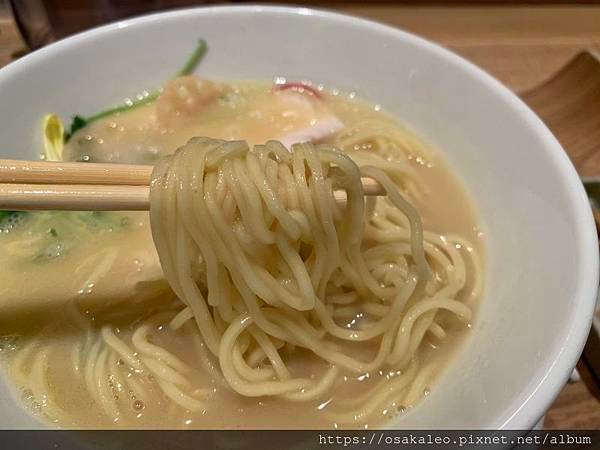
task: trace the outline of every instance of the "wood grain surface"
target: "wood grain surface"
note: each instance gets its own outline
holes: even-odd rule
[[[408,30],[444,45],[484,68],[516,92],[522,93],[533,108],[542,108],[551,122],[554,113],[560,115],[547,100],[536,95],[536,89],[550,78],[581,52],[587,50],[600,51],[600,6],[588,5],[548,5],[539,4],[527,6],[396,6],[385,2],[380,4],[334,1],[330,2],[322,1],[319,6],[369,18]],[[545,426],[549,428],[577,428],[600,429],[600,402],[582,380],[565,386],[546,416]],[[585,143],[583,148],[572,135],[566,142],[560,137],[566,133],[557,123],[548,123],[562,141],[571,158],[582,174],[600,176],[600,157]],[[0,1],[0,68],[22,53],[24,48],[7,10]],[[585,108],[597,108],[600,104],[600,91],[588,86],[588,92],[568,94],[578,98],[591,99]],[[582,378],[589,378],[581,364]],[[560,90],[563,86],[559,80],[554,88]],[[598,127],[594,132],[598,135]]]
[[[599,169],[600,165],[600,58],[594,50],[586,50],[579,53],[550,79],[525,92],[521,93],[521,97],[536,111],[558,138],[563,146],[568,152],[578,171],[581,176],[597,177],[600,173]]]

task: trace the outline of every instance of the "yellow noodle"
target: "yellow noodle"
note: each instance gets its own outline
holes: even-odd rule
[[[148,311],[131,309],[128,332],[121,334],[107,313],[98,308],[96,323],[85,315],[74,300],[66,311],[85,338],[71,349],[71,366],[92,401],[99,405],[108,419],[125,425],[131,417],[127,403],[132,395],[150,401],[156,389],[167,397],[166,414],[172,416],[187,411],[205,411],[211,386],[224,386],[246,397],[277,397],[290,402],[309,402],[330,396],[343,372],[359,376],[373,372],[394,373],[347,402],[335,400],[324,409],[328,417],[340,424],[360,425],[386,405],[410,407],[420,399],[431,378],[433,366],[420,367],[416,359],[427,333],[436,339],[446,339],[448,316],[470,321],[472,311],[459,295],[468,283],[474,296],[482,290],[481,263],[471,244],[458,235],[443,236],[424,229],[419,214],[409,200],[422,194],[422,184],[407,161],[390,162],[386,158],[397,150],[425,165],[431,160],[430,151],[394,128],[381,124],[370,131],[362,126],[344,131],[333,140],[342,150],[328,145],[295,144],[290,152],[275,140],[251,149],[245,142],[196,138],[156,165],[152,174],[150,219],[152,234],[165,277],[178,299]],[[31,380],[38,396],[45,389],[44,350],[34,343],[15,360],[15,371]],[[161,336],[178,337],[193,349],[197,364],[181,359],[176,349],[163,344]],[[386,197],[365,200],[360,179],[366,176],[376,180],[386,190]],[[296,355],[308,354],[319,363],[319,374],[297,373]],[[336,204],[334,190],[345,191],[345,206]],[[365,343],[371,349],[367,356],[357,357]],[[53,402],[52,409],[60,419],[63,412]],[[372,154],[359,149],[374,148]]]

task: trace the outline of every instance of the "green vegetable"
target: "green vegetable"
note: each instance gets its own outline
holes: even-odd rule
[[[129,100],[123,105],[111,108],[91,116],[87,117],[76,115],[73,119],[68,132],[65,136],[66,143],[72,135],[79,130],[85,127],[89,124],[99,119],[110,116],[117,113],[128,111],[155,101],[160,95],[161,90],[156,90],[143,97],[133,100]],[[188,75],[193,72],[207,51],[207,43],[201,38],[195,50],[182,67],[174,76],[177,77]]]
[[[2,210],[4,211],[0,211],[0,223],[4,222],[7,219],[11,216],[13,215],[20,214],[24,214],[24,213],[13,211],[6,211]]]
[[[69,131],[65,136],[65,142],[67,142],[72,135],[77,131],[82,128],[83,128],[88,124],[88,120],[87,120],[82,117],[78,115],[75,115],[70,126]]]
[[[9,232],[21,225],[24,220],[27,213],[26,212],[10,211],[0,211],[0,234]]]
[[[206,53],[207,49],[208,49],[206,41],[202,39],[200,39],[194,52],[190,56],[184,65],[180,69],[176,74],[176,77],[178,77],[191,74],[199,64]]]
[[[12,238],[0,245],[4,245],[4,250],[12,257],[15,262],[46,262],[67,255],[78,245],[95,240],[104,233],[115,233],[129,228],[129,218],[121,213],[113,212],[87,212],[43,211],[27,214],[19,212],[9,213],[4,219],[0,220],[0,240],[8,236],[1,232],[15,233]],[[26,227],[20,228],[22,223],[26,223]]]
[[[62,155],[64,144],[64,127],[59,117],[54,114],[49,114],[44,117],[43,122],[44,157],[45,160],[50,161],[58,161],[62,160]]]

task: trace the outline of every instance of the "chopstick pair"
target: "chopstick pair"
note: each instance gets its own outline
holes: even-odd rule
[[[0,210],[18,211],[39,210],[104,211],[148,210],[150,205],[149,196],[152,166],[97,163],[56,162],[38,161],[0,160]],[[365,195],[385,195],[384,189],[372,178],[361,178]],[[345,203],[346,195],[344,191],[334,191],[337,203]]]
[[[8,160],[0,160],[0,210],[59,210],[88,211],[117,210],[149,210],[149,186],[152,166],[110,164]]]

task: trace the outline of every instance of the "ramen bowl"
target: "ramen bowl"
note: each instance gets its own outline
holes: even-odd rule
[[[248,6],[201,8],[168,12],[115,23],[68,38],[31,54],[0,70],[0,157],[37,159],[41,150],[40,121],[46,112],[53,111],[64,117],[92,113],[144,89],[159,86],[186,57],[192,44],[201,36],[210,43],[210,51],[197,73],[213,79],[272,79],[277,76],[295,80],[309,80],[356,94],[400,118],[439,150],[464,183],[476,207],[484,232],[486,252],[484,297],[465,343],[427,396],[416,408],[386,424],[393,428],[530,429],[541,418],[566,381],[579,356],[590,327],[598,282],[598,250],[595,228],[583,187],[564,150],[538,117],[512,93],[492,77],[455,54],[411,34],[363,19],[303,8]],[[25,412],[4,380],[0,387],[0,426],[7,428],[32,428],[45,426]]]

